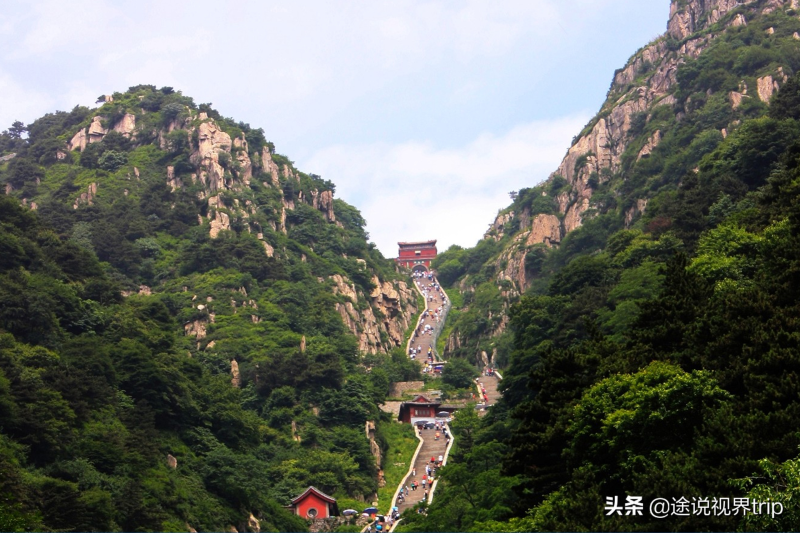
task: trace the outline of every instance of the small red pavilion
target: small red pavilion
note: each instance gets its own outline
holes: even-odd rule
[[[437,251],[436,246],[437,240],[419,242],[398,242],[399,252],[396,262],[400,265],[415,270],[428,270],[431,262],[437,255]]]
[[[317,519],[338,516],[339,513],[336,499],[331,497],[310,485],[302,494],[291,500],[291,509],[293,513],[301,517],[309,519]]]

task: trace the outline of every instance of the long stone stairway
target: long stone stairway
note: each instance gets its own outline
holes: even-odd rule
[[[422,477],[426,472],[425,467],[429,464],[432,457],[438,460],[439,456],[444,456],[446,448],[446,441],[442,430],[439,440],[435,440],[436,429],[421,429],[421,435],[423,442],[422,446],[414,464],[416,475],[409,474],[402,482],[403,487],[407,486],[410,488],[412,480],[415,480],[419,486],[416,491],[410,489],[403,503],[396,504],[400,513],[422,501],[424,496],[424,491],[421,485]],[[430,489],[430,483],[427,488]]]

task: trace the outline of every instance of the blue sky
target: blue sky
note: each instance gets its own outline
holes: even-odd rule
[[[541,182],[556,168],[571,139],[601,106],[615,69],[623,66],[630,55],[666,30],[669,0],[363,1],[222,2],[190,1],[120,1],[86,0],[25,2],[5,1],[0,33],[0,128],[17,119],[29,122],[46,112],[92,104],[97,96],[142,83],[173,86],[200,102],[211,102],[223,114],[264,129],[268,138],[303,171],[319,174],[337,184],[337,195],[362,210],[371,236],[386,256],[393,257],[398,240],[438,238],[441,250],[452,244],[474,246],[498,210],[509,203],[507,192]]]

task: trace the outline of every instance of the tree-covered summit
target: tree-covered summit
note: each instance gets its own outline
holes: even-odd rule
[[[0,135],[0,179],[5,191],[0,204],[0,530],[130,531],[251,529],[297,531],[308,526],[283,508],[311,484],[347,503],[374,497],[380,465],[369,446],[385,448],[378,404],[385,399],[391,382],[418,377],[419,370],[398,350],[418,302],[393,265],[369,241],[360,212],[334,196],[335,185],[319,176],[302,173],[268,141],[263,130],[222,116],[209,104],[197,104],[177,90],[142,85],[98,99],[99,107],[50,113],[29,124],[15,123]],[[377,441],[371,444],[364,430],[367,420],[378,421]]]

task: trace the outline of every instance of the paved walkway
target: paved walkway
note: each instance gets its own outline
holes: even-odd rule
[[[412,507],[422,500],[424,496],[424,491],[421,486],[422,476],[426,474],[425,467],[430,464],[431,456],[438,460],[438,457],[445,454],[446,444],[443,432],[442,431],[439,440],[435,440],[436,429],[424,429],[420,432],[423,439],[423,444],[415,462],[416,476],[408,475],[402,482],[403,487],[410,486],[412,480],[416,480],[419,486],[416,491],[410,490],[403,503],[397,504],[398,509],[401,514],[405,509]]]
[[[488,376],[482,375],[476,380],[478,389],[481,393],[481,401],[483,401],[483,396],[484,390],[488,399],[487,406],[494,405],[500,398],[502,396],[498,388],[500,380],[495,376]],[[487,412],[483,410],[478,412],[482,416]]]
[[[421,316],[417,326],[408,343],[406,349],[407,355],[411,356],[410,352],[413,347],[417,352],[414,356],[424,370],[428,365],[428,348],[435,352],[437,335],[443,325],[442,317],[446,297],[441,289],[435,289],[438,282],[435,277],[431,280],[424,278],[414,278],[414,283],[424,296],[426,303],[426,307]],[[431,371],[430,366],[426,370]]]

